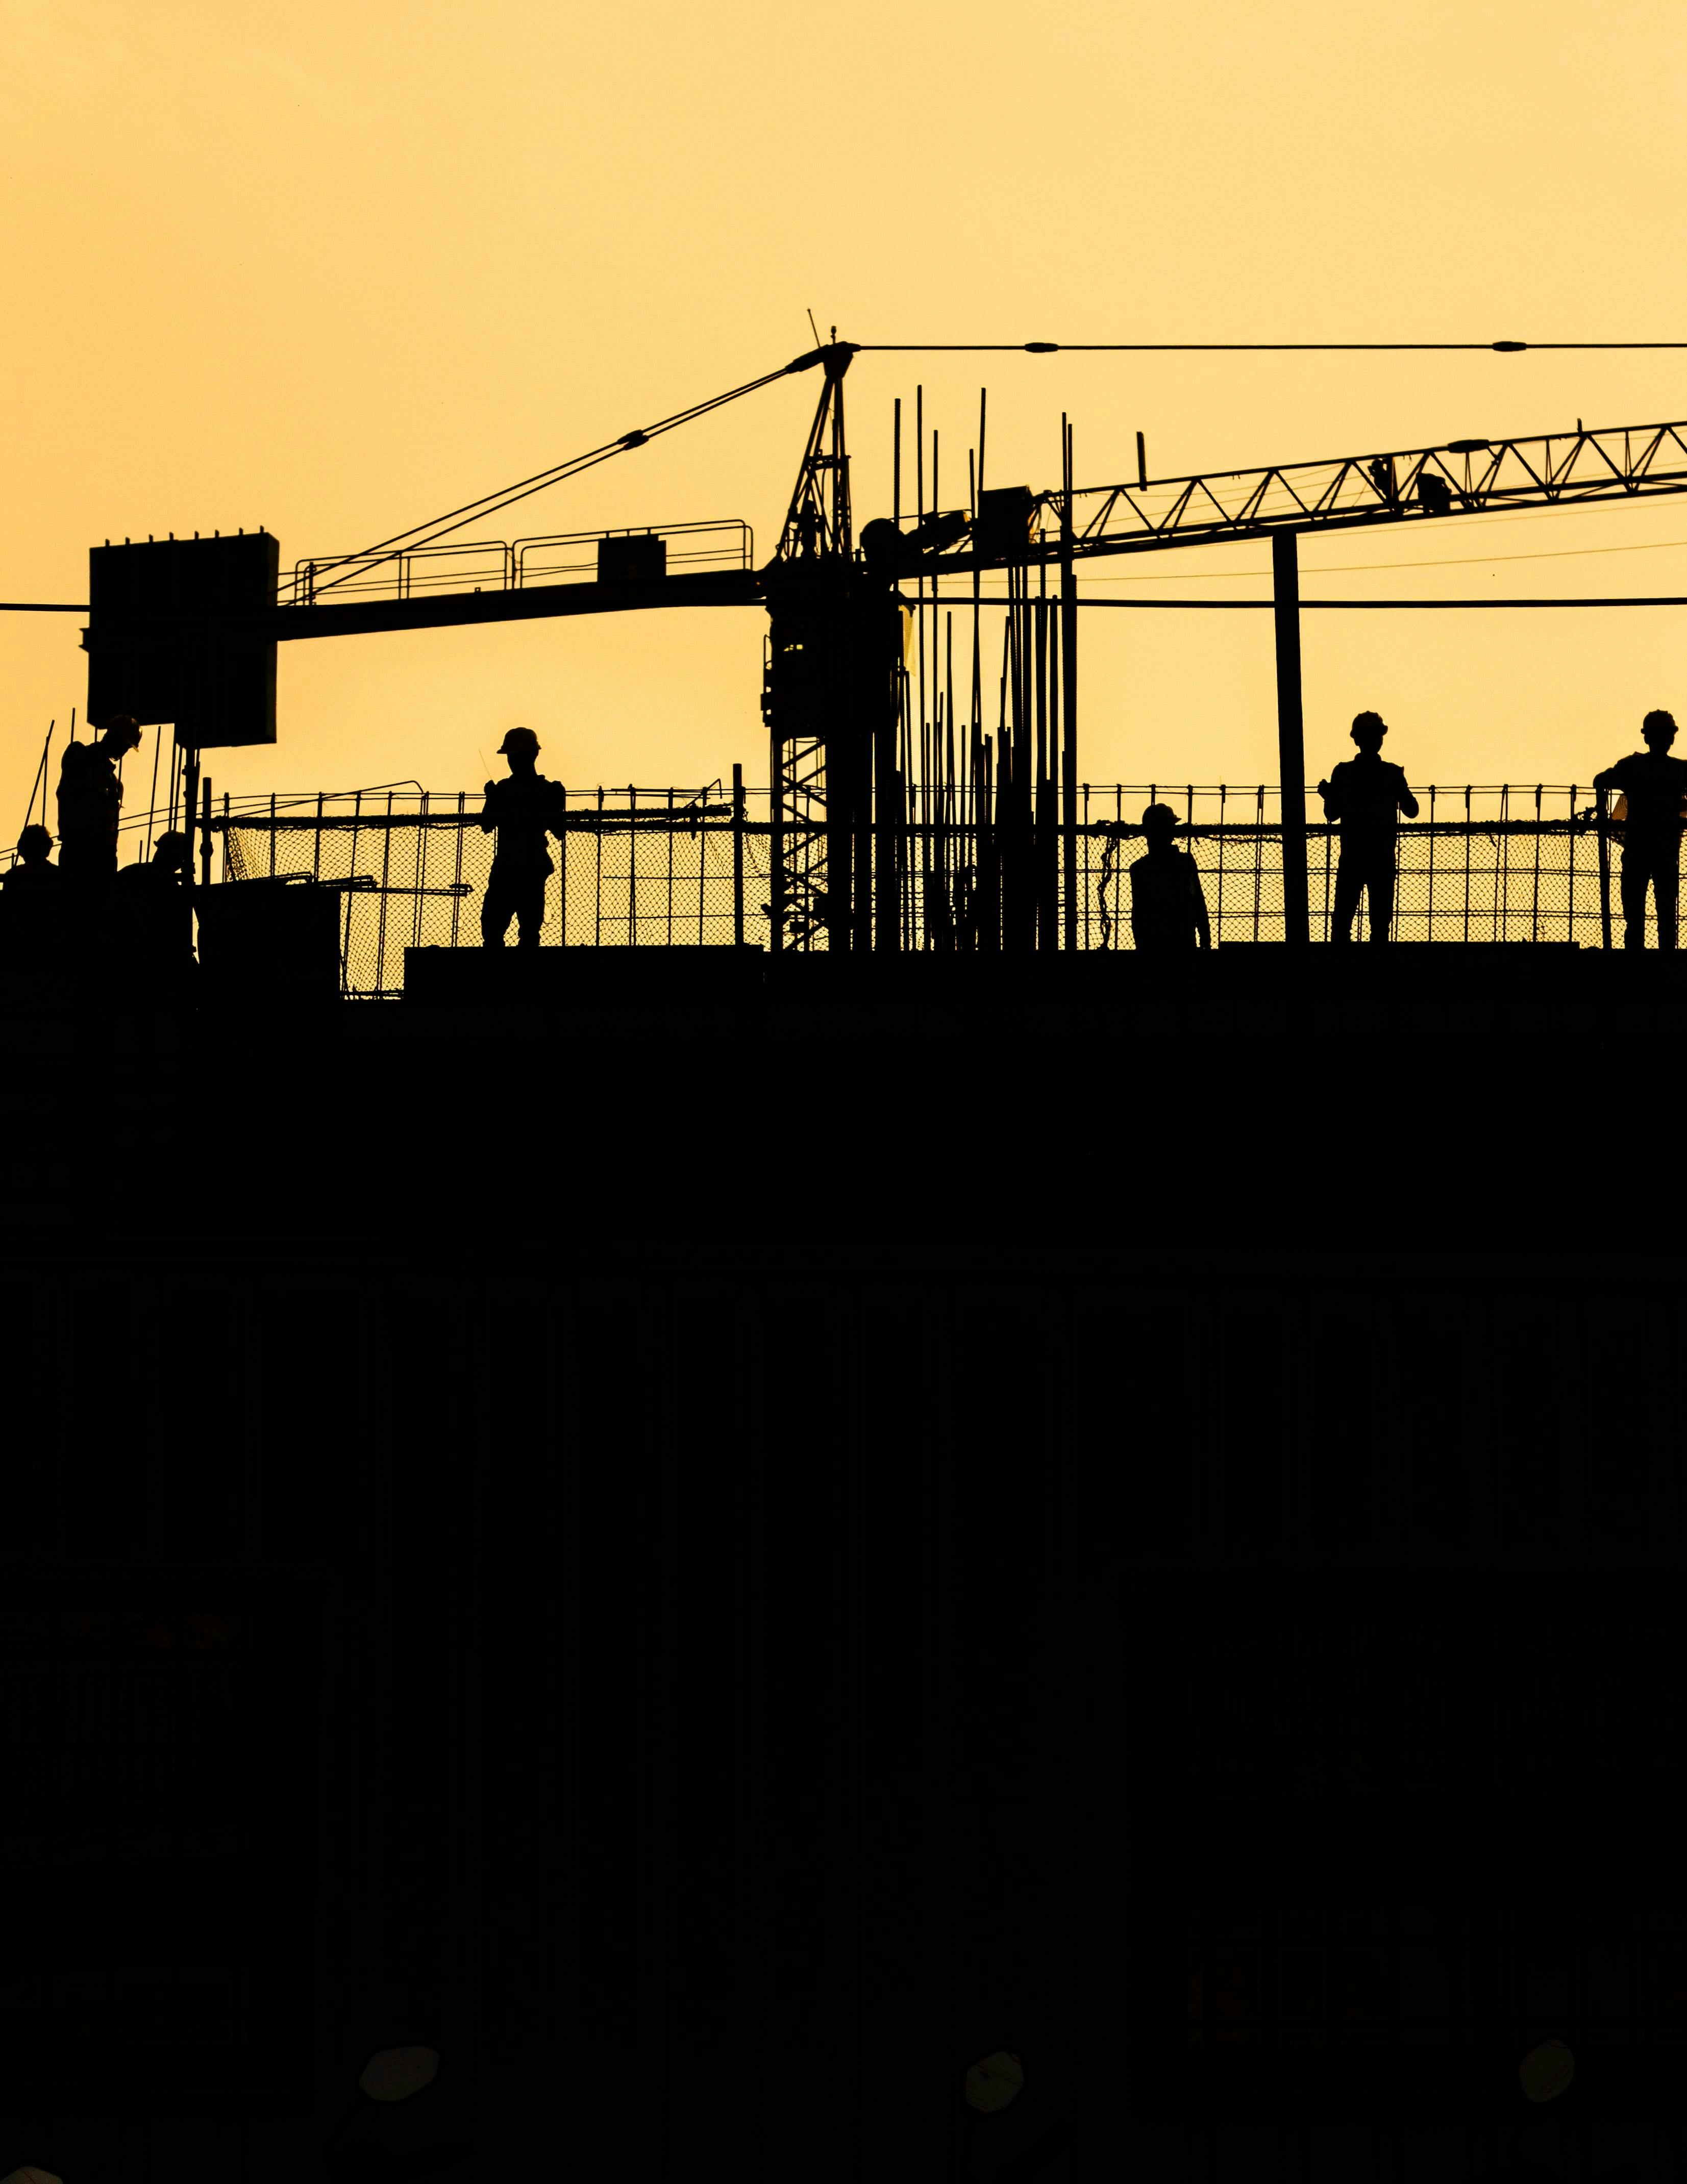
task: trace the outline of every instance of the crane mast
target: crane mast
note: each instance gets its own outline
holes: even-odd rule
[[[823,931],[830,953],[865,952],[874,946],[874,788],[880,810],[896,793],[896,732],[900,715],[904,614],[888,573],[856,555],[852,533],[843,382],[854,349],[835,341],[820,353],[825,376],[775,559],[763,575],[771,626],[767,643],[763,707],[771,743],[771,945],[808,948]],[[879,945],[896,945],[893,888],[877,889]]]

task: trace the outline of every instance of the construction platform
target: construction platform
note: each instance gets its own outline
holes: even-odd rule
[[[1519,1245],[1538,1224],[1562,1241],[1572,1200],[1597,1207],[1599,1234],[1630,1222],[1663,1245],[1648,1190],[1589,1193],[1595,1171],[1659,1130],[1687,1031],[1687,957],[1525,944],[1287,949],[1243,945],[1169,966],[1126,955],[986,959],[778,957],[729,949],[410,950],[404,1000],[384,1005],[202,980],[192,1006],[137,1012],[121,996],[14,988],[0,1018],[11,1149],[0,1212],[32,1231],[136,1223],[180,1232],[214,1198],[270,1231],[499,1230],[511,1245],[555,1230],[542,1197],[407,1187],[404,1177],[478,1175],[511,1150],[556,1173],[577,1237],[688,1227],[685,1177],[731,1177],[734,1201],[772,1222],[793,1193],[824,1216],[839,1241],[914,1194],[953,1235],[1063,1238],[1092,1227],[1098,1197],[1126,1190],[1148,1207],[1164,1193],[1218,1234],[1249,1205],[1237,1241],[1288,1233],[1313,1200],[1321,1223],[1365,1230],[1374,1190],[1391,1201],[1418,1177],[1451,1208],[1497,1193]],[[103,1173],[67,1154],[68,1117],[164,1181],[154,1199],[107,1196]]]

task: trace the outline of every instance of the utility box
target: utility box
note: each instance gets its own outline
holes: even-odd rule
[[[277,604],[279,543],[260,531],[229,537],[108,545],[90,551],[90,622],[82,641],[90,658],[87,717],[96,728],[126,713],[142,724],[173,723],[180,742],[198,749],[276,742],[276,640],[265,625]]]
[[[201,967],[206,981],[220,993],[234,998],[242,993],[323,1000],[336,999],[340,989],[340,891],[307,882],[258,879],[225,883],[196,891]]]
[[[659,581],[666,576],[666,539],[653,532],[602,537],[598,542],[597,580],[604,583]]]

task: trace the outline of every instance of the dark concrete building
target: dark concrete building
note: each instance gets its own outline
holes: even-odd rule
[[[136,1018],[14,993],[7,1017],[6,1460],[4,2137],[64,2181],[308,2176],[372,2049],[430,2043],[441,2071],[416,2100],[359,2115],[349,2139],[402,2157],[465,2140],[464,2182],[539,2168],[614,2177],[1416,2179],[1682,2176],[1678,2082],[1687,2056],[1687,1900],[1679,1887],[1682,1266],[1667,1116],[1686,997],[1670,967],[1535,950],[1408,950],[1291,977],[1270,950],[1225,951],[1194,990],[1126,959],[944,980],[917,961],[860,984],[824,961],[689,978],[672,964],[538,966],[545,989],[451,990],[457,969],[415,964],[405,1002]],[[996,2114],[962,2098],[969,2064],[1016,2054],[1025,2090]],[[1530,2100],[1518,2064],[1554,2036],[1574,2054],[1568,2089]]]

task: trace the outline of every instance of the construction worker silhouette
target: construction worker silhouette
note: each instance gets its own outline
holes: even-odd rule
[[[1643,948],[1648,885],[1654,894],[1659,950],[1674,950],[1677,944],[1679,845],[1682,830],[1684,798],[1687,798],[1687,763],[1667,755],[1678,730],[1671,713],[1658,709],[1646,714],[1641,728],[1647,751],[1631,755],[1594,777],[1595,790],[1621,790],[1625,804],[1616,815],[1625,826],[1619,890],[1625,922],[1624,947]]]
[[[561,838],[567,813],[563,788],[537,772],[538,738],[532,730],[519,726],[507,733],[499,749],[511,767],[508,779],[486,783],[482,831],[497,833],[497,849],[482,909],[482,940],[487,947],[503,947],[511,917],[518,921],[518,945],[537,947],[544,919],[545,882],[556,868],[546,847],[547,832]]]
[[[123,866],[116,875],[112,902],[118,916],[117,948],[133,972],[148,983],[160,984],[192,966],[192,949],[189,898],[183,876],[191,878],[193,846],[189,835],[171,830],[159,836],[151,861]]]
[[[1335,888],[1332,941],[1349,942],[1362,889],[1368,898],[1371,941],[1380,944],[1388,941],[1392,920],[1399,817],[1416,818],[1420,807],[1408,788],[1404,769],[1381,759],[1380,749],[1388,730],[1379,715],[1368,710],[1355,716],[1349,732],[1360,755],[1335,766],[1330,777],[1317,785],[1328,818],[1341,823],[1340,851]]]
[[[117,867],[117,833],[123,794],[116,768],[122,756],[141,742],[141,731],[133,718],[120,716],[109,722],[97,742],[69,744],[64,754],[57,794],[61,867],[65,880],[81,887],[101,887],[115,878]]]
[[[1147,853],[1130,866],[1131,932],[1137,952],[1159,956],[1185,954],[1211,947],[1208,913],[1198,869],[1192,855],[1172,846],[1178,823],[1175,811],[1165,804],[1154,804],[1143,811],[1141,822],[1148,844]]]
[[[26,825],[19,839],[17,860],[3,878],[4,925],[8,951],[24,960],[37,959],[55,946],[61,936],[64,897],[63,876],[59,866],[51,861],[52,836],[42,824]]]
[[[60,868],[51,862],[52,836],[43,824],[30,824],[21,833],[17,847],[17,861],[3,878],[3,884],[8,898],[54,894],[64,880]]]

